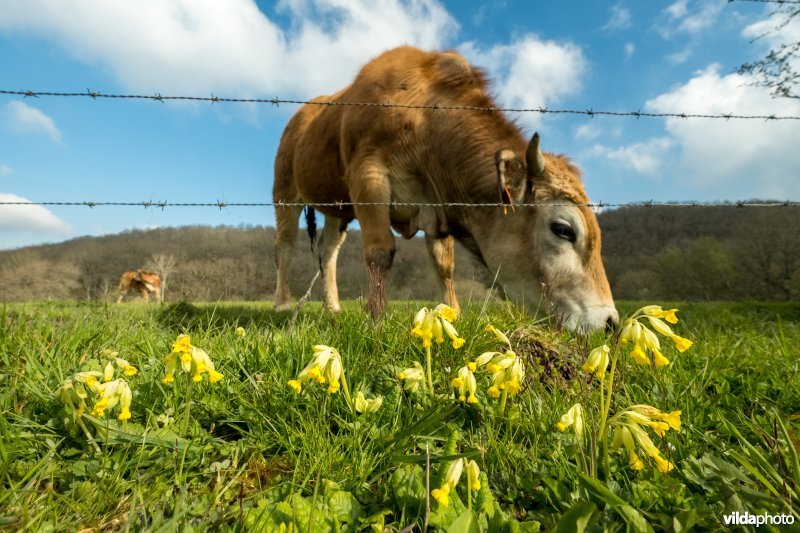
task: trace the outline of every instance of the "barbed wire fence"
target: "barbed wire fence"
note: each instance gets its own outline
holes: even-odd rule
[[[591,118],[599,116],[639,118],[660,118],[728,120],[800,121],[800,115],[716,113],[625,111],[582,109],[553,109],[545,107],[529,108],[497,107],[485,107],[437,104],[422,105],[385,102],[360,102],[329,100],[305,100],[281,98],[240,98],[212,96],[121,94],[103,93],[87,89],[86,92],[67,92],[0,89],[0,95],[34,98],[52,97],[121,100],[139,100],[157,102],[193,102],[251,104],[267,104],[277,107],[282,104],[333,107],[360,107],[415,109],[446,112],[451,111],[461,111],[495,113],[530,113],[564,115],[582,115]],[[338,208],[364,206],[461,208],[466,207],[509,207],[501,202],[342,202],[312,203],[280,202],[187,202],[149,201],[0,201],[0,206],[75,206],[92,208],[99,207],[136,207],[164,209],[168,207],[214,207],[220,209],[236,207],[303,207],[307,205]],[[799,207],[800,201],[734,201],[712,202],[685,201],[675,202],[637,201],[632,202],[542,203],[517,203],[514,207],[526,208],[578,205],[595,209],[625,207],[736,207],[740,208],[761,207]],[[800,4],[800,0],[728,0],[733,1],[787,4]]]

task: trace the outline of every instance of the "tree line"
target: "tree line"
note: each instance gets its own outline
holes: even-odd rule
[[[598,217],[602,230],[603,258],[616,299],[721,300],[741,299],[784,300],[800,298],[800,208],[792,206],[774,208],[723,206],[663,207],[632,206],[601,212]],[[166,301],[271,300],[275,286],[274,249],[274,228],[251,226],[189,226],[185,227],[127,231],[116,235],[80,238],[61,243],[0,251],[0,301],[19,301],[58,299],[111,300],[115,298],[121,273],[139,268],[160,273]],[[398,240],[398,251],[387,283],[392,299],[437,299],[441,293],[423,239]],[[368,277],[362,260],[360,232],[350,231],[339,258],[339,288],[342,299],[358,298],[367,287]],[[457,290],[461,299],[483,299],[493,277],[461,247],[456,252]],[[291,289],[296,296],[304,294],[319,266],[307,236],[300,233],[291,275]],[[316,286],[311,297],[321,299],[321,287]]]

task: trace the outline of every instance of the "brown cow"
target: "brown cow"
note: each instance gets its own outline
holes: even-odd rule
[[[119,294],[116,302],[120,303],[127,292],[132,289],[140,293],[144,301],[149,301],[150,292],[154,292],[156,297],[157,301],[161,301],[161,280],[157,273],[140,270],[133,272],[126,272],[121,275],[119,286]]]
[[[363,234],[364,258],[371,278],[368,305],[373,316],[380,316],[386,304],[384,281],[396,251],[392,228],[408,239],[422,229],[444,288],[444,302],[457,306],[452,284],[454,237],[479,258],[496,276],[509,298],[536,307],[545,304],[571,328],[616,326],[618,318],[600,255],[600,230],[585,193],[578,170],[566,157],[541,153],[538,134],[526,143],[518,127],[499,112],[441,110],[435,106],[495,107],[484,74],[455,52],[426,52],[409,46],[387,51],[364,66],[352,84],[337,93],[316,101],[389,103],[428,108],[303,105],[287,124],[276,156],[273,198],[277,205],[276,265],[277,269],[276,307],[283,310],[289,307],[288,273],[301,207],[280,202],[307,204],[325,213],[325,225],[319,249],[327,307],[338,309],[335,274],[336,258],[348,223],[358,217]],[[520,208],[484,207],[393,205],[388,202],[446,204],[471,203],[530,203],[555,204]],[[339,202],[371,205],[319,205]]]

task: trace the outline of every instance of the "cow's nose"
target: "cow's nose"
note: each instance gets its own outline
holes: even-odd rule
[[[616,318],[609,316],[606,321],[606,331],[609,333],[613,333],[618,329],[619,325],[619,324]]]

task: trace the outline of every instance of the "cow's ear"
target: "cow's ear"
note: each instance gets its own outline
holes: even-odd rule
[[[545,159],[540,148],[540,137],[538,133],[535,132],[527,148],[525,158],[526,158],[527,172],[528,176],[534,185],[538,182],[545,180]]]
[[[495,156],[498,180],[498,188],[501,201],[504,204],[510,204],[523,202],[526,192],[528,179],[526,173],[525,168],[521,160],[512,150],[504,149],[496,152]]]

